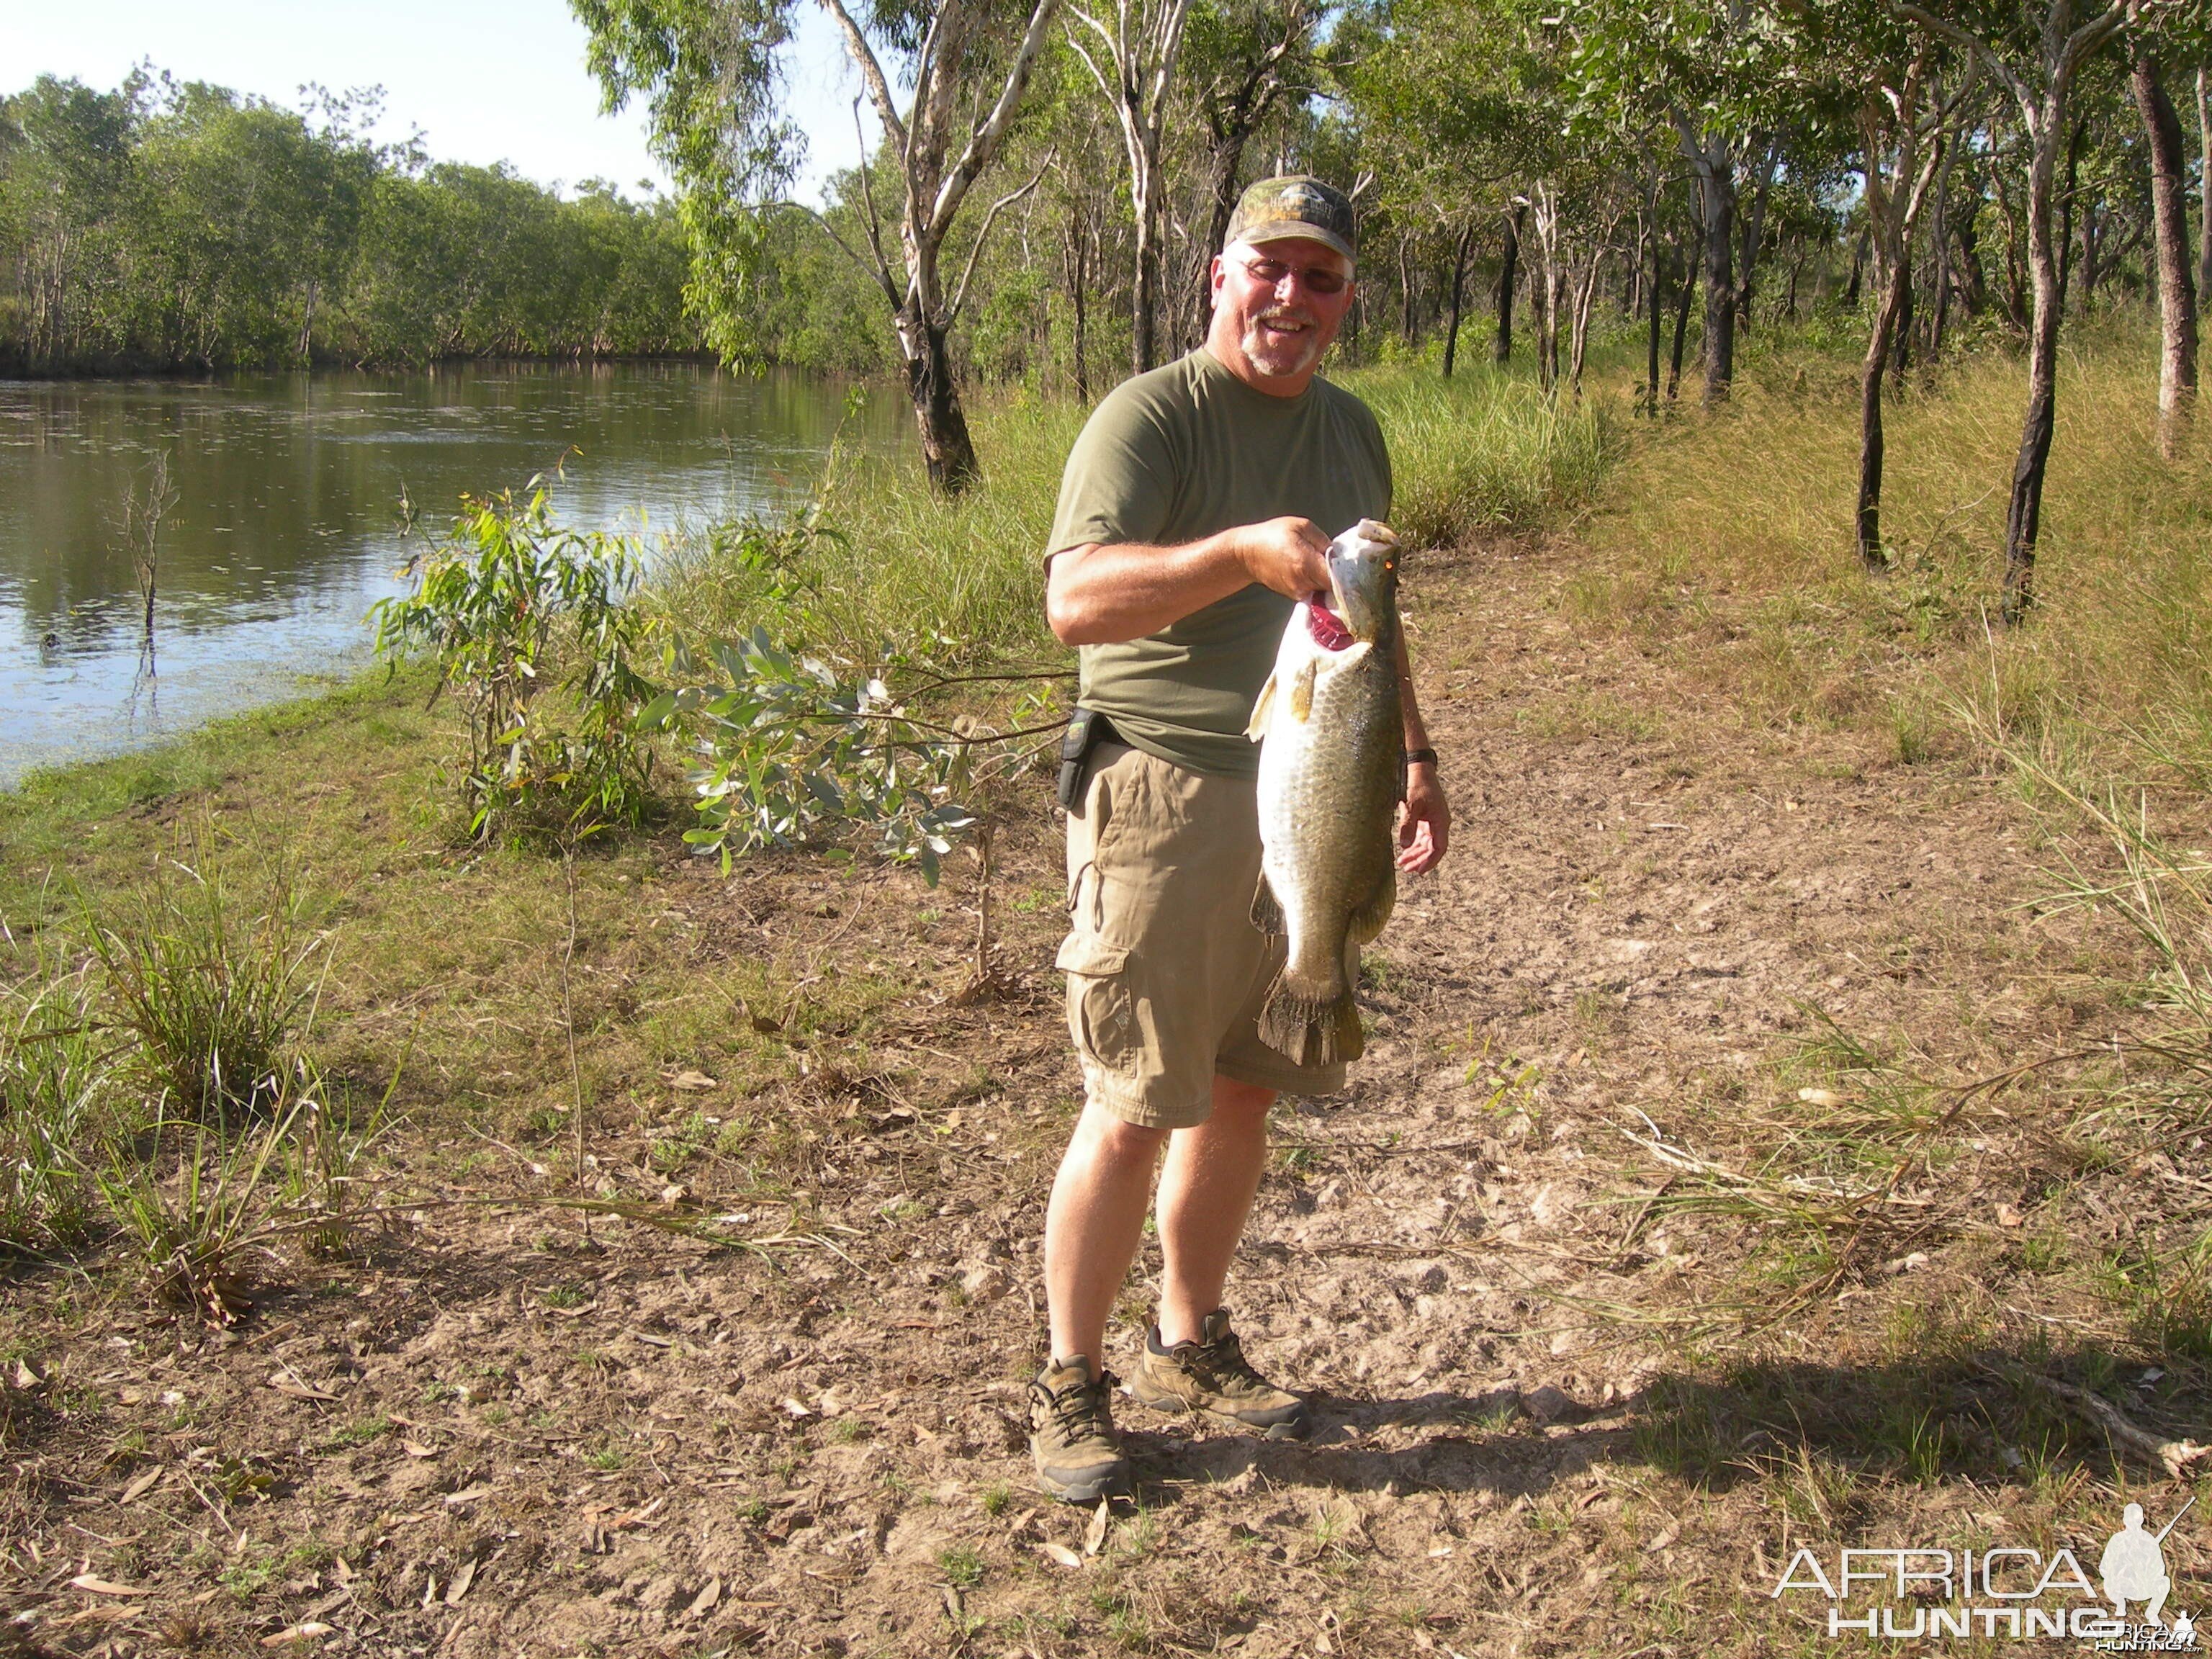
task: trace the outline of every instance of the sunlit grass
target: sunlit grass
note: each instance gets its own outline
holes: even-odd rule
[[[664,602],[678,625],[730,633],[764,624],[774,633],[859,659],[883,657],[885,646],[945,659],[991,657],[1040,664],[1064,655],[1044,626],[1042,563],[1066,459],[1090,411],[1080,404],[1013,389],[973,393],[968,414],[984,473],[979,485],[951,501],[930,492],[917,459],[842,458],[831,471],[807,529],[739,553],[729,532],[702,525],[679,531],[657,562]],[[1408,365],[1351,370],[1338,377],[1374,408],[1391,449],[1397,494],[1392,517],[1401,533],[1418,546],[1445,545],[1474,533],[1534,529],[1564,522],[1589,504],[1601,483],[1612,449],[1600,403],[1553,404],[1522,376],[1479,362],[1447,382],[1430,368]]]
[[[2038,564],[2039,608],[2027,628],[2006,631],[1996,621],[2008,495],[2025,392],[2022,362],[1996,349],[1954,359],[1930,381],[1917,377],[1889,407],[1883,529],[1890,572],[1870,575],[1857,565],[1851,538],[1857,462],[1856,380],[1847,359],[1774,349],[1757,359],[1724,413],[1686,416],[1644,437],[1610,483],[1589,536],[1593,558],[1569,585],[1565,604],[1580,622],[1626,628],[1725,684],[1747,716],[1774,722],[1865,720],[1893,729],[1901,760],[1925,757],[1935,705],[1966,693],[2009,732],[2071,731],[2063,740],[2102,749],[2114,767],[2212,775],[2212,679],[2204,649],[2212,607],[2212,450],[2202,433],[2179,462],[2161,461],[2154,440],[2155,361],[2144,319],[2134,315],[2075,328],[2063,363]]]

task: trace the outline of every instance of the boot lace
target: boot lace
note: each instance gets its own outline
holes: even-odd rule
[[[1071,1443],[1097,1436],[1110,1435],[1110,1420],[1108,1406],[1111,1389],[1118,1381],[1111,1373],[1102,1371],[1096,1382],[1071,1383],[1054,1391],[1040,1382],[1036,1387],[1043,1400],[1055,1431],[1063,1441]]]
[[[1267,1391],[1271,1388],[1243,1357],[1239,1334],[1231,1330],[1210,1345],[1188,1344],[1184,1363],[1217,1391],[1226,1394]]]

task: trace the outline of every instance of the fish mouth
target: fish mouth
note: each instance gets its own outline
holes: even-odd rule
[[[1315,591],[1307,599],[1309,631],[1316,645],[1334,653],[1348,649],[1357,641],[1357,633],[1345,619],[1350,611],[1333,556],[1328,563],[1329,587]]]
[[[1329,595],[1317,590],[1308,601],[1308,624],[1310,635],[1316,645],[1326,651],[1336,653],[1349,649],[1356,641],[1356,636],[1329,606]]]

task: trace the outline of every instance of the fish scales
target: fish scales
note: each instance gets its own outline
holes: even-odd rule
[[[1401,696],[1397,671],[1396,540],[1386,526],[1364,520],[1330,544],[1331,589],[1297,605],[1283,636],[1273,672],[1256,702],[1248,734],[1261,743],[1257,792],[1263,871],[1253,905],[1253,921],[1262,932],[1287,938],[1286,960],[1261,1010],[1261,1038],[1298,1064],[1313,1066],[1358,1057],[1364,1044],[1354,995],[1361,948],[1382,931],[1395,902],[1396,874],[1391,834],[1403,775]]]

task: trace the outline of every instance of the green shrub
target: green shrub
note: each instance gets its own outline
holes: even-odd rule
[[[572,833],[640,823],[650,808],[651,749],[639,736],[633,716],[653,690],[632,666],[651,624],[647,613],[628,603],[641,571],[630,538],[568,529],[552,521],[544,491],[534,479],[528,500],[518,507],[510,491],[474,501],[449,540],[416,561],[415,592],[374,607],[374,648],[387,662],[427,649],[464,714],[468,749],[458,780],[471,836],[483,838],[510,820],[521,829],[551,819]]]

